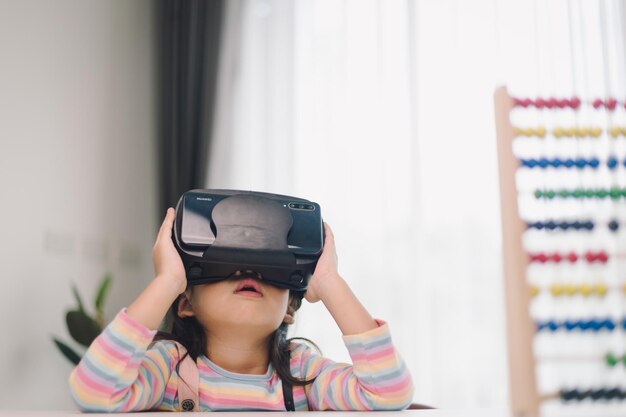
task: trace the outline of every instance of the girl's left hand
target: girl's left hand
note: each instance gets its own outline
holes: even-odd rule
[[[325,291],[332,287],[332,282],[339,277],[337,268],[338,264],[338,258],[336,252],[333,232],[328,224],[324,222],[325,239],[323,251],[318,261],[314,272],[311,278],[304,298],[310,303],[314,303],[324,298]]]

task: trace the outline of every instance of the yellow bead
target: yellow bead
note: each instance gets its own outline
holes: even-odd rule
[[[563,134],[564,132],[562,128],[558,127],[557,127],[553,129],[553,134],[556,138],[560,138]]]
[[[514,127],[514,134],[515,136],[519,136],[523,134],[522,128],[521,130],[519,127]]]
[[[622,127],[620,130],[621,135],[626,136],[626,127]]]
[[[585,128],[581,128],[579,129],[578,130],[578,137],[585,137],[589,135],[589,129]]]
[[[565,130],[565,135],[569,137],[571,137],[575,136],[577,129],[572,127]]]
[[[552,284],[550,288],[550,290],[553,296],[557,297],[563,294],[563,288],[561,285],[557,284]]]
[[[530,128],[526,128],[528,129],[523,129],[523,134],[526,136],[533,136],[534,134],[534,129]]]
[[[607,288],[605,284],[599,283],[600,284],[596,284],[594,287],[595,292],[598,296],[603,297],[606,295],[608,289]]]
[[[570,295],[575,295],[577,291],[577,287],[573,285],[569,284],[567,284],[564,286],[564,290],[565,294]]]
[[[586,297],[590,295],[592,291],[591,287],[587,284],[582,284],[579,288],[580,293],[584,296]]]
[[[538,127],[535,132],[538,137],[545,137],[546,133],[546,131],[545,127]]]
[[[595,138],[596,138],[600,137],[602,133],[602,129],[598,127],[595,127],[591,129],[591,136]]]
[[[623,130],[619,127],[612,127],[609,132],[610,132],[611,137],[615,138],[619,136],[621,134],[621,130]]]
[[[540,291],[538,287],[533,285],[530,286],[530,291],[531,297],[536,297],[539,293]]]

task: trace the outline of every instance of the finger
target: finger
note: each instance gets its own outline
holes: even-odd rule
[[[171,234],[173,222],[175,217],[175,210],[171,207],[167,209],[166,215],[162,224],[159,231],[157,239],[162,236],[171,238]]]
[[[329,224],[325,222],[324,223],[324,228],[326,236],[326,240],[330,239],[333,240],[334,240],[334,234]]]

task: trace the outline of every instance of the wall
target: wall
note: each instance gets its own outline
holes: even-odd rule
[[[113,1],[61,0],[53,2],[28,0],[17,2],[0,0],[0,217],[2,224],[0,238],[0,320],[2,332],[0,347],[0,403],[4,409],[73,409],[67,386],[67,376],[72,368],[51,343],[52,334],[69,341],[64,321],[64,311],[74,305],[69,285],[75,282],[90,307],[97,285],[105,272],[110,270],[114,280],[106,310],[108,319],[130,302],[152,277],[151,249],[162,215],[156,212],[155,79],[154,4],[148,1]]]

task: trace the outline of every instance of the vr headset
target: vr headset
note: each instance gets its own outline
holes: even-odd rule
[[[192,285],[215,282],[244,274],[254,276],[277,287],[305,292],[323,248],[324,232],[319,204],[303,199],[289,196],[249,191],[201,189],[186,191],[177,202],[172,238],[186,269],[188,283]]]

